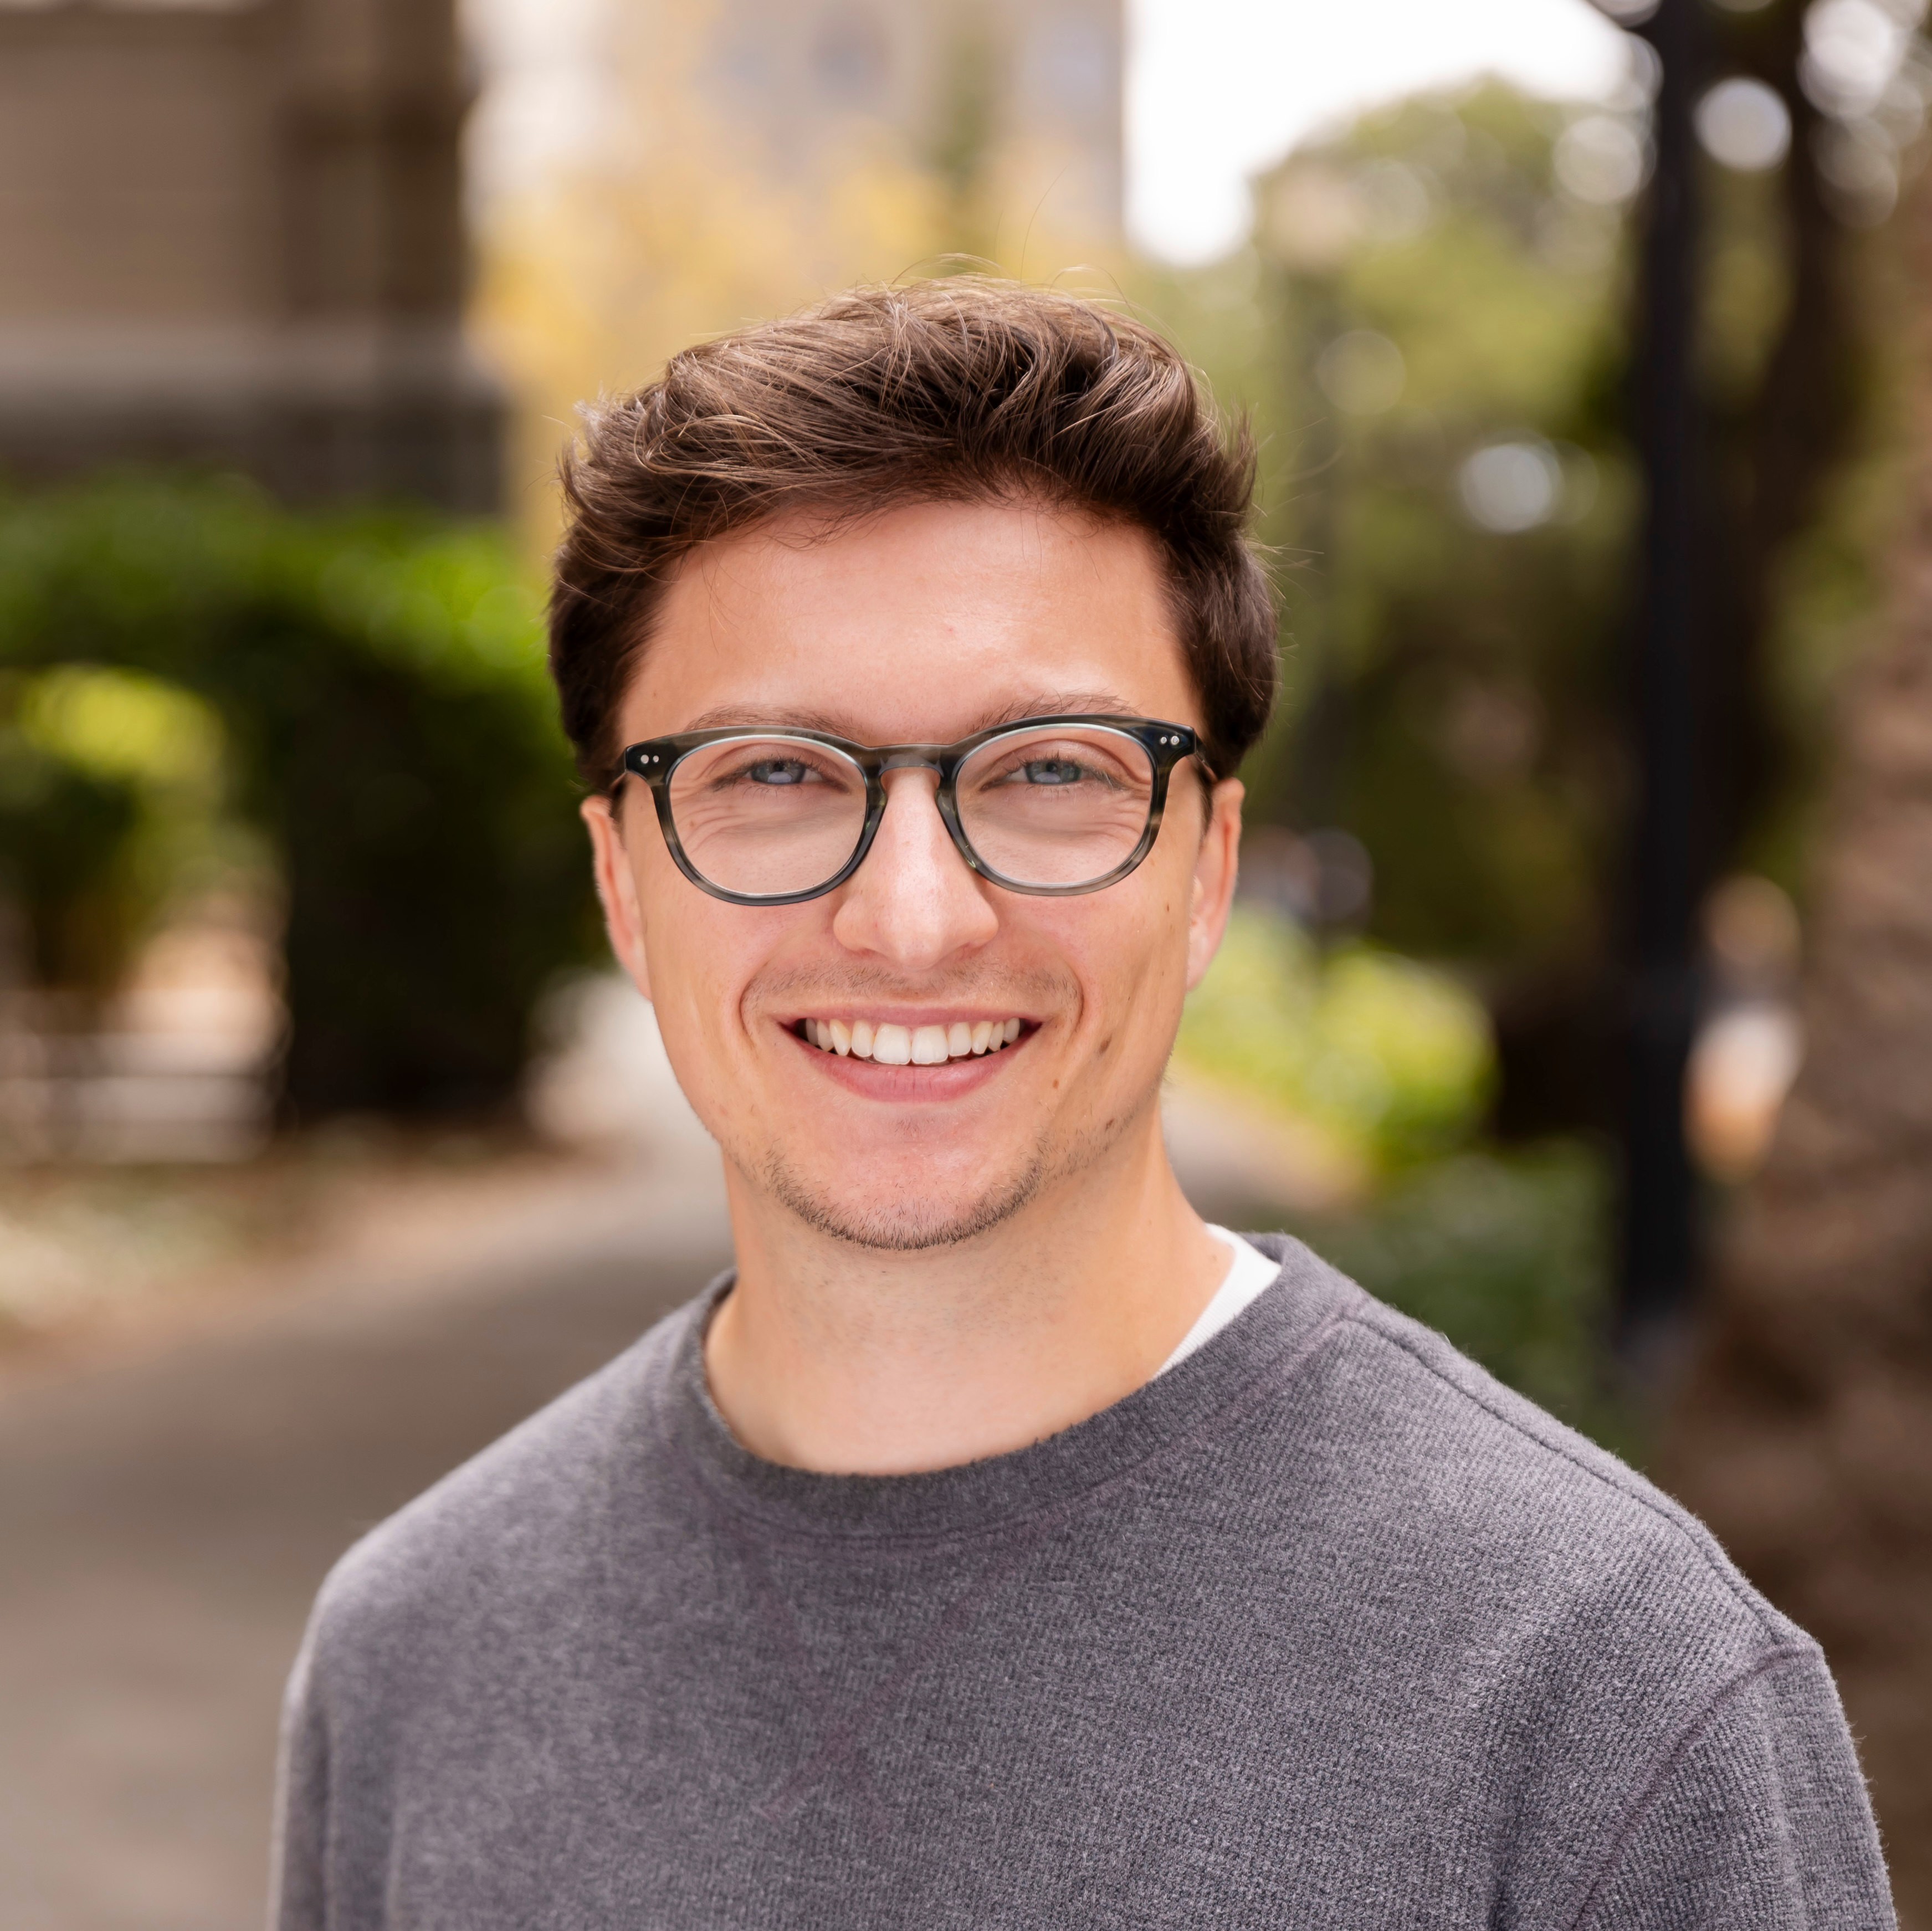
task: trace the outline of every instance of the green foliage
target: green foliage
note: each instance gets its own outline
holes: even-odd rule
[[[1151,316],[1174,329],[1228,402],[1252,412],[1261,434],[1264,534],[1274,548],[1284,595],[1284,702],[1275,727],[1246,770],[1253,820],[1348,828],[1367,846],[1376,871],[1370,936],[1406,954],[1468,962],[1498,989],[1589,956],[1600,941],[1623,784],[1618,652],[1636,486],[1621,429],[1624,298],[1621,211],[1577,202],[1556,180],[1552,155],[1567,112],[1492,85],[1454,97],[1417,99],[1366,117],[1335,139],[1300,150],[1258,185],[1254,244],[1209,271],[1147,278],[1138,292]],[[1558,499],[1544,520],[1510,532],[1480,526],[1460,487],[1467,459],[1504,441],[1534,446],[1561,472]]]
[[[188,787],[216,756],[211,737],[191,752],[181,730],[155,732],[154,684],[170,688],[178,712],[218,719],[235,810],[266,835],[286,871],[287,990],[293,1027],[286,1090],[298,1114],[370,1108],[410,1111],[487,1105],[515,1077],[530,1002],[556,964],[580,951],[587,928],[587,887],[568,763],[543,671],[537,604],[500,531],[397,511],[296,517],[240,485],[120,479],[10,502],[0,508],[0,666],[32,677],[41,739],[61,741],[66,768],[100,785]]]
[[[1313,1126],[1356,1161],[1388,1171],[1449,1150],[1465,1139],[1484,1110],[1493,1065],[1487,1023],[1480,1005],[1452,979],[1385,951],[1358,943],[1324,956],[1292,922],[1254,906],[1237,906],[1219,955],[1186,1005],[1176,1050],[1183,1063],[1209,1078]]]
[[[1316,1250],[1382,1299],[1437,1330],[1520,1393],[1627,1458],[1638,1459],[1642,1441],[1636,1416],[1606,1385],[1602,1339],[1608,1319],[1610,1190],[1605,1162],[1584,1144],[1567,1141],[1508,1156],[1470,1152],[1416,1173],[1348,1219],[1310,1223],[1297,1230]]]
[[[1610,945],[1630,787],[1628,679],[1640,486],[1627,436],[1633,295],[1627,205],[1580,199],[1556,163],[1581,120],[1605,134],[1601,106],[1564,108],[1491,85],[1394,105],[1292,155],[1258,186],[1252,243],[1207,271],[1144,275],[1135,292],[1261,431],[1264,523],[1284,588],[1285,699],[1276,727],[1246,768],[1251,821],[1346,828],[1366,845],[1376,868],[1369,935],[1406,954],[1456,961],[1483,988],[1497,1021],[1501,1124],[1512,1133],[1608,1123]],[[1802,147],[1782,169],[1754,174],[1705,166],[1697,354],[1710,422],[1718,510],[1708,540],[1709,810],[1724,859],[1802,889],[1831,692],[1874,604],[1874,558],[1897,516],[1896,457],[1910,412],[1834,310],[1849,299],[1868,342],[1904,338],[1904,295],[1874,237],[1864,259],[1792,222]],[[1465,496],[1468,459],[1504,443],[1534,452],[1560,484],[1548,514],[1513,529],[1484,523]],[[1828,478],[1822,506],[1809,496],[1840,423],[1858,414],[1856,460]],[[1372,381],[1375,344],[1395,355]]]
[[[1570,201],[1553,182],[1551,156],[1562,115],[1497,88],[1454,103],[1414,102],[1366,120],[1332,147],[1292,158],[1266,187],[1262,217],[1285,331],[1304,351],[1286,372],[1287,403],[1310,424],[1304,454],[1322,463],[1276,512],[1282,541],[1310,559],[1291,575],[1288,607],[1300,702],[1255,775],[1263,799],[1304,820],[1346,823],[1368,845],[1377,868],[1374,933],[1402,950],[1521,970],[1564,952],[1595,928],[1617,793],[1616,651],[1634,487],[1616,427],[1618,228],[1614,215]],[[1538,448],[1561,478],[1551,514],[1519,531],[1481,527],[1460,489],[1470,457],[1501,441]],[[1294,208],[1322,191],[1352,195],[1356,231],[1330,261],[1311,260],[1288,244]],[[1336,344],[1360,331],[1395,346],[1400,393],[1352,397]]]
[[[40,984],[97,997],[112,989],[134,943],[169,898],[192,889],[212,859],[234,856],[235,829],[223,816],[227,789],[224,734],[212,709],[185,691],[143,674],[78,664],[4,676],[0,709],[7,717],[0,806],[0,891],[26,911],[31,976]]]
[[[98,991],[110,982],[126,950],[132,908],[128,892],[118,889],[140,811],[135,787],[122,779],[97,775],[34,742],[20,727],[16,712],[20,679],[11,679],[0,711],[0,900],[11,901],[25,921],[26,971],[40,982]]]
[[[44,673],[26,685],[20,703],[20,723],[26,736],[40,748],[105,780],[128,782],[205,804],[219,784],[222,748],[219,724],[206,707],[186,692],[147,676],[72,664]]]

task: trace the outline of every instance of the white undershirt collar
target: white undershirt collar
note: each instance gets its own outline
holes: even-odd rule
[[[1242,1238],[1211,1222],[1207,1230],[1231,1249],[1231,1262],[1217,1291],[1156,1373],[1162,1374],[1199,1348],[1231,1323],[1274,1282],[1280,1270],[1278,1264]]]

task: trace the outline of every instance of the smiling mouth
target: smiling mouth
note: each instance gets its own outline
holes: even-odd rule
[[[909,1026],[890,1022],[801,1020],[794,1029],[797,1036],[826,1054],[871,1060],[879,1064],[932,1066],[999,1052],[1021,1039],[1026,1023],[1017,1017],[1004,1020]]]

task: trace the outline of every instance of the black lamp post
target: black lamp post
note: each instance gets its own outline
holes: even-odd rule
[[[1626,996],[1622,1026],[1623,1218],[1616,1339],[1626,1365],[1642,1375],[1676,1324],[1695,1282],[1697,1261],[1695,1185],[1685,1141],[1683,1091],[1696,1007],[1696,915],[1707,860],[1700,754],[1706,740],[1700,530],[1704,507],[1694,370],[1697,232],[1694,108],[1697,81],[1698,0],[1664,0],[1637,30],[1658,55],[1662,72],[1653,117],[1654,168],[1642,236],[1635,419],[1646,490],[1641,595],[1634,640],[1631,703],[1637,787],[1629,858],[1625,917]]]

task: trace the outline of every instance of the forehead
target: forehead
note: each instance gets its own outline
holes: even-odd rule
[[[667,592],[621,715],[626,740],[718,723],[790,721],[876,742],[948,741],[998,718],[1051,709],[1114,709],[1198,724],[1156,545],[1141,529],[1030,504],[924,504],[897,508],[838,525],[788,517],[703,547],[685,561]]]

